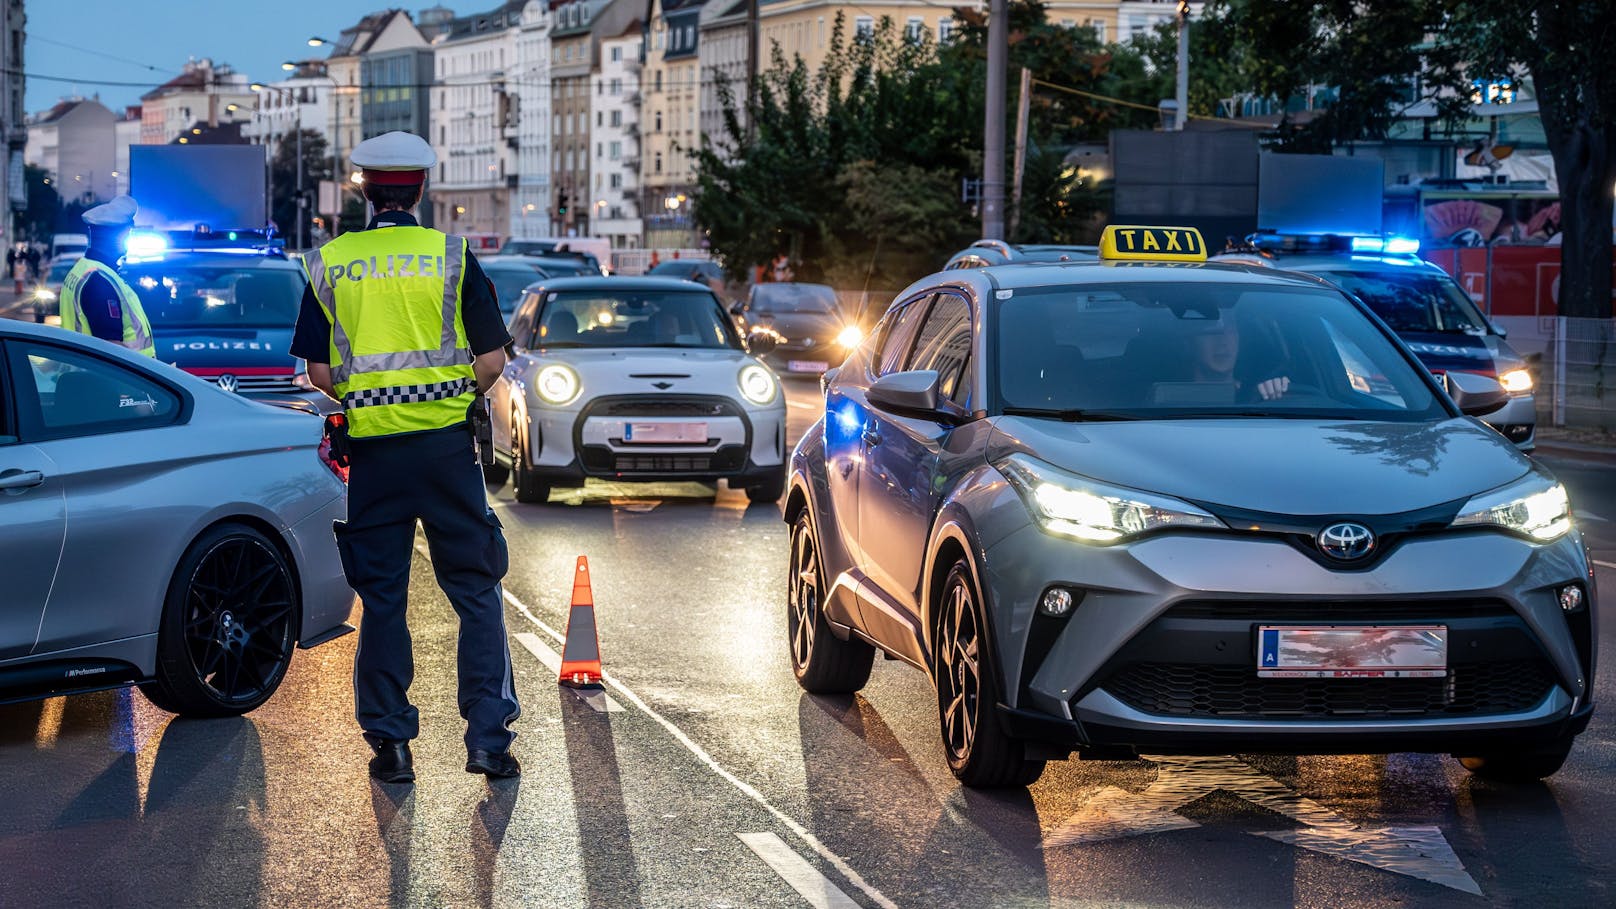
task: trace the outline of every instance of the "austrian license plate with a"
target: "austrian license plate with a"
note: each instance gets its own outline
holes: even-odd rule
[[[708,437],[708,428],[706,423],[690,422],[630,422],[625,424],[623,440],[627,443],[654,444],[705,443]]]
[[[1277,678],[1422,678],[1446,676],[1448,663],[1448,628],[1438,625],[1408,626],[1259,626],[1257,633],[1258,677]]]
[[[823,373],[827,371],[829,364],[823,361],[797,360],[789,360],[787,364],[787,368],[789,372]]]

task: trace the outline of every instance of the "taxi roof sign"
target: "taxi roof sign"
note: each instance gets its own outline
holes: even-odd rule
[[[1201,262],[1207,259],[1206,247],[1200,233],[1195,228],[1112,225],[1105,228],[1098,248],[1101,260],[1127,260]]]

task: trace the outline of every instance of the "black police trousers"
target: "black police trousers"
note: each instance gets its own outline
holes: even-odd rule
[[[487,503],[483,477],[468,429],[463,425],[448,430],[351,441],[348,520],[334,525],[346,580],[361,598],[363,610],[354,673],[356,718],[368,741],[409,740],[418,735],[418,712],[406,695],[415,674],[411,638],[406,619],[407,594],[417,521],[423,527],[437,581],[458,615],[458,704],[466,724],[466,747],[496,752],[507,750],[515,735],[508,727],[521,713],[514,689],[500,583],[508,568],[508,554],[500,523]]]

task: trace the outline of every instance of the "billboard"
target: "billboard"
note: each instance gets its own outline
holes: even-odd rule
[[[1372,157],[1263,153],[1259,161],[1258,218],[1259,230],[1285,234],[1329,234],[1379,236],[1382,232],[1382,200],[1384,180],[1384,165],[1381,159]]]
[[[1188,130],[1180,132],[1117,130],[1111,133],[1111,157],[1114,173],[1113,223],[1193,227],[1201,232],[1211,252],[1221,249],[1228,238],[1243,238],[1258,227],[1258,146],[1255,131]]]
[[[130,193],[138,203],[137,226],[168,230],[193,230],[202,224],[214,229],[259,229],[269,222],[266,193],[266,148],[258,145],[135,145],[130,148]]]

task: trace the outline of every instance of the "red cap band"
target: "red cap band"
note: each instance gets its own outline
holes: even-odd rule
[[[395,185],[399,186],[418,185],[424,183],[426,176],[425,169],[399,170],[382,170],[362,169],[363,178],[365,182],[381,185]]]

